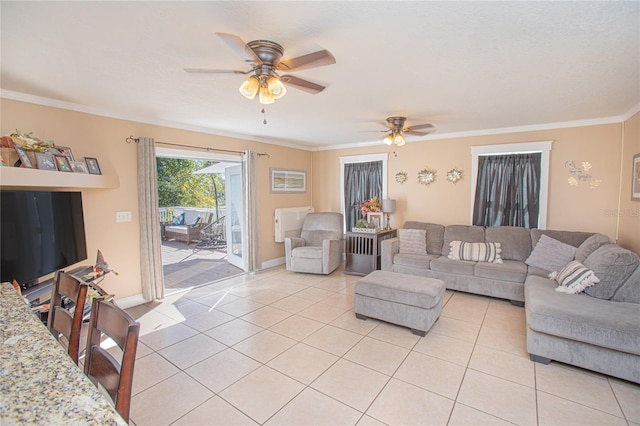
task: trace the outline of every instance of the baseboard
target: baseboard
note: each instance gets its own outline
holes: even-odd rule
[[[286,261],[285,257],[281,257],[279,258],[271,259],[267,261],[261,263],[261,269],[266,269],[282,265],[286,263]]]
[[[144,304],[149,301],[144,298],[142,294],[132,296],[121,299],[117,299],[115,300],[118,306],[123,309],[128,309],[128,308]]]

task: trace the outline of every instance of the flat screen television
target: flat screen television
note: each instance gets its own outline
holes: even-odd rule
[[[87,254],[81,192],[26,191],[2,190],[0,194],[0,282],[16,280],[24,289],[35,284],[39,278],[51,273],[87,259]]]

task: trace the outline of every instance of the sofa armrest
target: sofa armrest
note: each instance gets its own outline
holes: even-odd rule
[[[393,260],[395,255],[399,253],[399,237],[395,237],[381,241],[381,270],[393,272]]]

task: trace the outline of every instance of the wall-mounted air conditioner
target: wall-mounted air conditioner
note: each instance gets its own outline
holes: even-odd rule
[[[296,207],[292,208],[279,208],[275,209],[275,242],[284,242],[285,238],[290,237],[299,237],[305,216],[309,213],[314,212],[313,207]]]

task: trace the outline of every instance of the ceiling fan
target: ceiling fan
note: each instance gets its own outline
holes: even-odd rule
[[[266,40],[256,40],[245,43],[240,37],[225,33],[216,34],[238,55],[246,62],[252,65],[249,71],[237,70],[227,70],[196,68],[184,68],[187,73],[218,73],[251,74],[242,84],[239,89],[242,95],[249,99],[253,99],[258,93],[260,104],[270,104],[286,94],[285,84],[312,94],[318,94],[326,87],[292,75],[279,75],[279,71],[288,72],[328,65],[335,64],[335,59],[329,51],[323,50],[290,59],[282,59],[285,50],[280,44]]]
[[[400,116],[387,117],[385,125],[386,125],[388,129],[379,131],[388,133],[384,140],[385,144],[390,145],[395,144],[398,146],[402,146],[406,143],[403,134],[419,136],[424,136],[436,129],[432,124],[428,123],[410,126],[405,127],[406,117]],[[429,129],[425,131],[418,131],[418,129]]]

